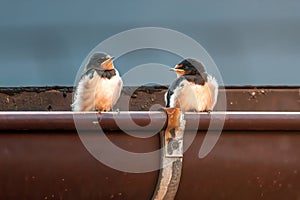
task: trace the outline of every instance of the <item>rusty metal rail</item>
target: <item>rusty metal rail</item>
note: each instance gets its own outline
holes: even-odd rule
[[[166,120],[166,116],[164,112],[154,111],[156,112],[140,111],[133,111],[129,112],[107,112],[105,113],[89,112],[76,113],[72,112],[0,112],[0,130],[75,130],[74,118],[86,125],[87,128],[92,127],[96,120],[103,129],[112,131],[129,130],[133,130],[128,121],[130,118],[132,120],[138,125],[142,127],[147,125],[146,130],[155,130],[157,126],[163,127],[162,125]],[[247,130],[251,131],[260,130],[284,130],[295,131],[300,130],[300,112],[213,112],[209,114],[207,113],[188,113],[185,114],[187,122],[186,130],[193,128],[195,128],[188,125],[199,122],[198,130],[206,130],[210,123],[211,119],[220,120],[220,121],[224,119],[223,131],[232,130]],[[115,122],[117,118],[118,124]]]

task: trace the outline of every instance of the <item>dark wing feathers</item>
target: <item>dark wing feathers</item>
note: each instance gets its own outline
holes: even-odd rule
[[[172,84],[169,86],[166,96],[167,94],[166,99],[166,107],[170,107],[170,101],[171,97],[174,93],[174,91],[179,85],[180,87],[180,83],[184,80],[186,79],[182,76],[174,80]]]
[[[169,89],[168,88],[166,99],[166,107],[170,107],[170,100],[171,96],[174,92]]]
[[[174,80],[174,81],[170,86],[168,89],[166,96],[166,107],[170,107],[170,101],[171,97],[174,93],[174,90],[179,87],[183,87],[180,85],[183,80],[187,80],[187,81],[195,83],[195,84],[204,85],[207,80],[207,76],[203,75],[187,75],[181,76]]]

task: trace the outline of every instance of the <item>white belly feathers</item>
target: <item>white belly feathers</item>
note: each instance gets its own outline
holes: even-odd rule
[[[218,91],[218,85],[215,79],[210,76],[208,76],[208,81],[203,85],[198,85],[194,83],[184,80],[180,83],[180,87],[176,88],[171,96],[170,101],[170,107],[180,107],[182,110],[187,111],[212,111],[216,103]]]
[[[110,111],[117,101],[120,95],[122,87],[122,81],[116,69],[116,75],[109,79],[105,78],[101,78],[95,71],[91,80],[87,75],[81,79],[79,83],[77,88],[77,92],[75,95],[74,102],[72,105],[74,111],[90,111],[94,110],[105,111]]]

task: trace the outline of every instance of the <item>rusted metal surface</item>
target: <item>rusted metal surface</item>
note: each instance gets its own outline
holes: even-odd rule
[[[181,177],[183,156],[183,142],[186,120],[185,122],[184,115],[180,109],[181,108],[165,108],[167,115],[167,125],[165,129],[160,132],[160,142],[162,150],[161,153],[161,161],[160,165],[161,167],[159,176],[157,182],[156,188],[153,194],[152,200],[173,200],[175,197],[177,192]]]
[[[73,87],[21,87],[19,88],[0,88],[0,111],[50,111],[55,110],[66,111],[71,109],[70,105],[72,101]]]
[[[158,171],[137,174],[121,172],[106,166],[92,157],[82,144],[74,127],[73,116],[71,112],[49,112],[45,113],[37,112],[6,112],[0,114],[0,199],[119,199],[151,199],[159,175]],[[210,116],[219,114],[217,112],[209,114],[205,113],[200,114],[200,126],[197,134],[192,144],[184,154],[182,175],[176,199],[293,199],[300,199],[300,112],[258,113],[254,112],[246,113],[230,112],[226,115],[224,128],[216,145],[206,158],[200,159],[198,154],[205,135]],[[138,138],[127,135],[114,124],[111,113],[96,114],[102,127],[107,123],[108,128],[115,131],[106,131],[101,137],[107,136],[114,143],[124,149],[133,152],[150,152],[159,149],[159,134],[146,138]],[[133,112],[131,116],[142,125],[148,124],[151,117],[163,122],[166,116],[159,112],[153,112],[153,116],[147,112]],[[187,123],[199,118],[199,114],[187,113],[186,117]],[[77,113],[83,120],[90,117],[96,113]],[[187,130],[184,140],[189,140],[192,136]],[[160,158],[150,161],[159,166]],[[121,112],[125,123],[127,114]]]
[[[227,106],[227,110],[234,111],[300,111],[300,87],[245,87],[247,88],[239,87],[226,87]]]
[[[220,91],[226,91],[227,103],[227,110],[232,111],[300,111],[300,87],[252,87],[231,87],[221,88]],[[73,87],[42,87],[32,88],[28,88],[0,88],[0,111],[67,111],[71,109],[70,105],[72,101]],[[124,87],[121,97],[116,107],[122,110],[146,111],[156,104],[164,105],[164,94],[166,91],[167,87],[161,86],[159,87]],[[216,110],[224,110],[219,102],[216,106]],[[130,99],[128,104],[127,99]]]

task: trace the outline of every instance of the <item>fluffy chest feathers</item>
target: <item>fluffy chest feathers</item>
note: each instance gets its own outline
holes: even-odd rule
[[[110,111],[117,101],[120,95],[122,87],[122,81],[117,70],[115,70],[115,74],[111,77],[101,77],[96,71],[92,71],[92,73],[87,74],[83,76],[78,85],[74,99],[74,103],[72,105],[74,111],[90,111],[94,110],[105,111]]]
[[[208,80],[203,85],[194,83],[184,79],[178,82],[170,88],[165,97],[167,107],[179,107],[185,111],[208,111],[213,110],[214,106],[215,106],[218,92],[218,85],[215,79],[208,75]]]

